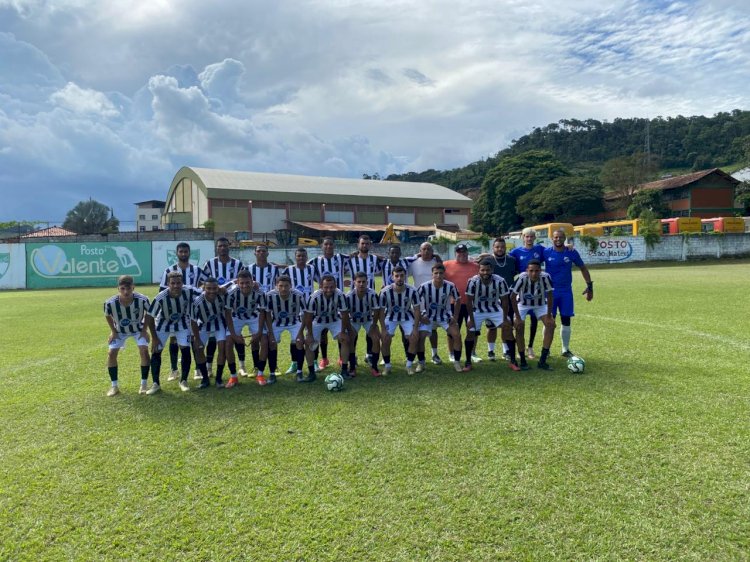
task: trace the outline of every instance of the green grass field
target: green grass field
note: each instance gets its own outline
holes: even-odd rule
[[[138,359],[131,341],[119,360],[122,395],[109,399],[102,301],[116,291],[93,289],[0,293],[0,560],[128,559],[269,560],[738,560],[750,558],[750,342],[750,262],[595,270],[596,300],[578,302],[571,347],[588,362],[584,375],[569,374],[554,342],[553,372],[512,373],[504,363],[481,362],[473,373],[456,374],[450,365],[428,367],[428,373],[408,377],[403,370],[403,357],[394,352],[394,374],[386,380],[360,375],[340,393],[328,393],[321,382],[303,386],[284,376],[276,386],[260,387],[244,378],[239,389],[183,392],[163,378],[164,392],[152,397],[138,396]],[[283,344],[280,365],[288,365]],[[483,337],[478,350],[487,357]]]

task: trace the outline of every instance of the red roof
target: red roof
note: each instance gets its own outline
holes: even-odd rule
[[[715,173],[735,185],[742,183],[717,167],[712,169],[704,170],[692,173],[663,179],[643,184],[642,184],[635,189],[636,192],[644,189],[667,190],[674,189],[686,186],[696,182],[703,178]],[[604,195],[605,200],[619,199],[619,194],[615,192],[609,192]]]
[[[20,238],[24,239],[29,238],[54,237],[67,236],[76,236],[78,233],[56,226],[45,228],[45,229],[38,230],[22,236]]]

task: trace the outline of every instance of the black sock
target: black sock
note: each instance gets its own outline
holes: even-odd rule
[[[268,354],[268,360],[269,370],[271,373],[275,373],[277,369],[278,349],[269,349]]]
[[[349,360],[349,366],[351,370],[355,369],[356,365],[356,355],[354,352],[350,352],[348,360]]]
[[[235,375],[237,374],[236,365],[236,363],[231,362],[229,363],[228,363],[230,374],[230,376]]]
[[[546,360],[549,354],[549,348],[543,348],[542,351],[540,359],[540,363],[546,363]]]
[[[112,382],[116,382],[118,379],[118,366],[113,366],[115,367],[108,367],[108,371],[110,378]]]
[[[315,372],[314,367],[313,365],[308,365],[309,374],[311,377],[315,376]]]
[[[371,355],[372,353],[373,343],[372,339],[368,334],[366,337],[366,351],[367,355]]]
[[[260,359],[260,350],[258,349],[251,349],[251,353],[254,367],[255,366],[256,368]],[[244,360],[244,356],[240,359]],[[270,349],[269,352],[270,354]]]
[[[305,359],[305,353],[304,349],[298,349],[295,345],[294,350],[294,355],[295,359],[294,359],[297,364],[297,371],[299,372],[303,370]]]
[[[322,338],[319,346],[321,355],[323,359],[327,359],[328,351],[328,338],[326,337]]]
[[[262,372],[265,370],[266,364],[266,360],[261,360],[259,359],[257,366],[257,372]]]
[[[417,352],[417,357],[420,362],[424,363],[426,358],[425,357],[425,352],[423,351],[419,352]]]
[[[149,370],[150,366],[146,365],[147,366],[142,366],[140,367],[141,371],[141,379],[145,381],[148,377]]]
[[[213,363],[213,359],[216,351],[217,346],[217,342],[215,338],[210,338],[206,348],[206,355],[207,363]]]
[[[179,347],[176,342],[172,341],[169,345],[170,362],[172,371],[176,371],[178,367],[178,357]]]
[[[505,340],[505,342],[508,348],[507,352],[509,356],[512,363],[516,363],[515,346],[515,341],[513,340]]]
[[[525,364],[526,362],[525,352],[521,351],[519,353],[519,359],[521,364]]]
[[[191,356],[189,352],[184,352],[189,348],[184,348],[181,358],[181,381],[186,381],[188,377],[188,374],[190,370],[191,362]]]
[[[473,340],[466,339],[464,340],[466,359],[466,365],[471,365],[471,356],[473,349],[473,344],[474,344]],[[460,356],[459,359],[460,361]]]
[[[297,351],[296,345],[290,343],[289,350],[292,361],[295,362],[297,361],[297,356],[296,349]]]
[[[198,369],[201,374],[203,383],[204,382],[208,382],[209,380],[207,367],[205,362],[203,363],[198,363],[197,366]]]
[[[406,357],[408,361],[412,361],[413,363],[415,356],[415,354],[410,352],[406,352]]]
[[[216,375],[216,382],[218,383],[222,382],[222,378],[223,372],[225,365],[223,364],[217,364]]]
[[[389,355],[383,355],[383,359],[385,363],[386,364],[390,364],[391,356]]]
[[[348,367],[346,362],[343,362],[341,368],[341,374],[344,375],[348,374]]]
[[[537,331],[538,324],[538,320],[536,316],[531,316],[530,331],[529,337],[528,346],[529,347],[533,348],[535,338]]]
[[[161,351],[153,353],[151,359],[150,364],[152,376],[152,379],[155,384],[159,384],[160,379],[161,357]]]
[[[371,355],[372,358],[371,365],[373,369],[377,370],[378,366],[379,357],[380,353],[378,352],[373,352]]]
[[[409,346],[409,342],[407,338],[402,335],[402,343],[404,350],[405,354],[408,353]]]
[[[245,345],[236,343],[234,344],[237,355],[238,360],[244,362],[245,360]]]

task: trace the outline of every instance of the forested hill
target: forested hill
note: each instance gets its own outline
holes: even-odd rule
[[[571,168],[588,168],[597,169],[609,159],[646,151],[647,131],[650,147],[650,153],[657,157],[660,168],[684,168],[696,170],[724,166],[744,159],[750,148],[750,111],[734,110],[730,113],[718,113],[712,117],[698,116],[658,117],[650,120],[642,118],[618,118],[612,121],[565,119],[534,130],[530,133],[513,141],[511,145],[493,157],[475,162],[463,167],[445,171],[431,170],[388,176],[386,180],[395,180],[436,183],[460,191],[479,189],[487,172],[495,166],[501,158],[537,149],[549,150]]]

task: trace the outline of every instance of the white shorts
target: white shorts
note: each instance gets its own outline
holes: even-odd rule
[[[241,319],[233,317],[233,323],[236,335],[241,336],[243,327],[247,326],[249,330],[251,335],[258,333],[259,329],[259,318],[255,317],[248,319]]]
[[[322,332],[327,329],[331,334],[332,337],[335,338],[341,333],[342,328],[342,324],[341,320],[336,320],[338,321],[327,323],[318,323],[313,321],[312,324],[313,340],[316,342],[320,342]]]
[[[397,321],[387,320],[385,321],[387,333],[391,336],[393,336],[398,326],[402,326],[401,327],[404,333],[407,337],[411,335],[414,330],[414,320],[407,320]]]
[[[351,322],[354,334],[358,334],[361,329],[364,328],[365,332],[368,333],[370,332],[372,325],[372,320],[368,321],[362,322]]]
[[[538,319],[543,316],[548,314],[548,310],[547,305],[531,306],[527,306],[519,304],[518,306],[521,320],[525,320],[525,319],[530,312],[533,312]]]
[[[199,329],[199,334],[201,341],[201,343],[205,346],[211,337],[215,338],[217,342],[222,342],[226,341],[227,331],[223,328],[217,331],[209,331],[202,329]]]
[[[157,350],[159,351],[163,350],[170,337],[174,336],[177,342],[180,347],[190,347],[190,331],[186,329],[181,330],[173,331],[157,331],[157,336],[159,340],[159,344]]]
[[[276,342],[279,343],[283,334],[285,331],[289,333],[291,338],[291,343],[294,344],[296,343],[296,339],[300,333],[302,325],[301,321],[294,324],[294,325],[285,327],[281,326],[273,326],[273,334]]]
[[[120,334],[109,344],[108,349],[119,349],[124,348],[127,340],[131,337],[135,339],[137,346],[148,346],[148,341],[144,338],[141,337],[140,332],[133,334]]]
[[[419,330],[421,332],[430,333],[438,328],[441,328],[447,332],[449,327],[450,321],[446,320],[447,321],[433,321],[428,324],[422,324],[420,321]]]
[[[494,312],[480,312],[474,311],[473,315],[475,324],[474,322],[473,332],[480,332],[482,326],[486,321],[488,328],[499,328],[503,321],[504,316],[502,311]]]

